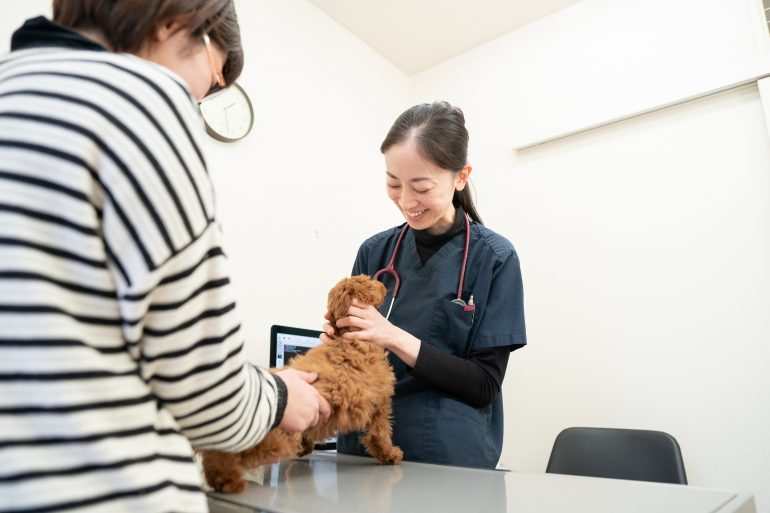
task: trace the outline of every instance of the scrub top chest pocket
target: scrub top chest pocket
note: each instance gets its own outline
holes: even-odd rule
[[[470,346],[470,333],[474,323],[475,310],[464,305],[456,303],[451,299],[437,298],[434,302],[434,310],[427,342],[436,347],[449,352],[454,355],[463,357],[467,356]]]

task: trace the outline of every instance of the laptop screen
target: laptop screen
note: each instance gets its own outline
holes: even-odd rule
[[[270,367],[277,368],[281,368],[288,364],[293,357],[304,353],[310,349],[321,343],[320,338],[321,330],[313,330],[277,325],[271,326],[270,343]],[[336,448],[336,438],[329,438],[316,444],[316,449],[332,449]]]
[[[281,368],[290,362],[292,358],[307,351],[321,342],[319,337],[322,332],[318,330],[312,330],[276,325],[271,326],[270,347],[270,367]]]

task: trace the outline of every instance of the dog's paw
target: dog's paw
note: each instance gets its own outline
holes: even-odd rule
[[[239,494],[245,491],[247,484],[244,479],[231,476],[218,476],[213,483],[209,483],[216,491],[224,493],[237,493]]]
[[[388,451],[382,455],[379,459],[380,463],[384,464],[391,465],[399,464],[403,458],[403,454],[402,450],[398,447],[394,446]]]

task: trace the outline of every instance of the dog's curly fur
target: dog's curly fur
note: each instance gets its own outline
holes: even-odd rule
[[[256,446],[239,453],[203,451],[203,469],[208,482],[215,490],[230,493],[240,493],[247,487],[243,475],[246,470],[279,459],[298,455],[303,456],[311,452],[316,442],[333,435],[356,431],[368,431],[362,442],[368,453],[384,464],[398,464],[403,456],[401,449],[392,445],[391,400],[394,391],[395,377],[384,350],[371,342],[345,340],[340,337],[350,328],[338,328],[336,337],[293,359],[288,366],[298,370],[318,373],[318,378],[314,385],[331,406],[331,414],[328,420],[320,423],[301,434],[292,434],[280,428],[274,429]],[[381,283],[365,275],[342,279],[328,294],[328,308],[331,325],[336,326],[337,319],[346,316],[353,299],[379,308],[387,291]]]

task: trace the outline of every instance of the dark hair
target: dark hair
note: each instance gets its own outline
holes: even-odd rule
[[[393,124],[380,147],[380,151],[384,153],[393,146],[414,139],[420,156],[441,168],[457,173],[467,165],[468,135],[462,110],[444,101],[437,101],[432,103],[425,103],[413,106],[401,114]],[[462,208],[474,221],[483,224],[474,204],[470,189],[467,185],[463,190],[454,192],[453,205]]]
[[[183,28],[189,30],[192,36],[198,38],[205,32],[209,34],[211,40],[227,53],[227,59],[223,67],[223,75],[227,85],[232,84],[242,71],[243,65],[243,54],[238,23],[233,0],[53,0],[53,21],[70,28],[97,30],[105,37],[113,51],[135,53],[160,24],[179,17]]]

